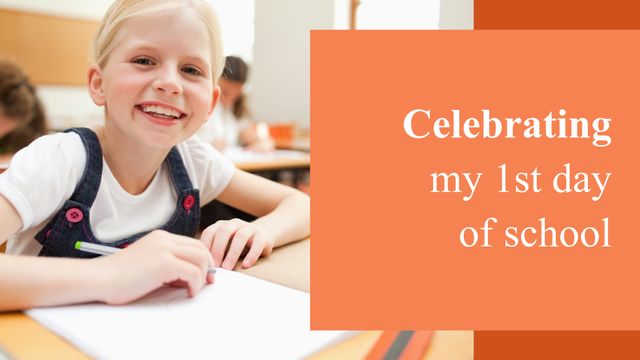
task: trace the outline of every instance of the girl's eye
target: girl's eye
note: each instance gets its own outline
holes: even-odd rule
[[[139,58],[137,58],[133,60],[133,63],[144,65],[153,65],[153,63],[151,59],[143,57]]]
[[[182,71],[188,74],[197,76],[201,76],[203,75],[201,71],[196,68],[191,66],[187,66],[182,69]]]

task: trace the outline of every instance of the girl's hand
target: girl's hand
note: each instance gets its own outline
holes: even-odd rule
[[[226,269],[233,269],[246,246],[249,250],[242,262],[242,267],[247,268],[253,266],[261,255],[267,256],[272,252],[275,240],[271,233],[254,223],[249,223],[239,219],[219,221],[208,227],[202,232],[201,239],[203,243],[212,253],[216,266],[220,266]],[[225,257],[225,250],[230,247],[227,253]]]
[[[213,258],[203,243],[192,238],[173,234],[158,230],[150,233],[118,253],[92,260],[100,264],[101,271],[104,275],[105,292],[103,301],[110,304],[123,304],[135,300],[165,284],[187,287],[190,297],[195,296],[202,288],[205,283],[214,283],[213,274],[208,274],[208,268],[213,265]]]

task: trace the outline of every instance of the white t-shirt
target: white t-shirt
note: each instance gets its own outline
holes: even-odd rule
[[[248,118],[238,119],[234,114],[231,109],[220,104],[215,107],[214,111],[208,121],[204,123],[197,134],[198,137],[203,141],[211,143],[216,140],[224,140],[225,146],[230,147],[241,145],[239,143],[239,133],[252,123]]]
[[[31,255],[37,255],[42,246],[33,238],[53,217],[72,195],[83,174],[86,160],[85,150],[79,135],[75,133],[59,133],[41,137],[14,155],[8,170],[0,175],[0,193],[14,206],[22,220],[23,226],[20,232],[10,238],[7,247],[7,253]],[[164,225],[174,213],[177,202],[177,195],[166,163],[162,165],[145,191],[138,195],[131,195],[122,188],[103,159],[103,170],[99,190],[90,212],[90,224],[96,238],[105,242],[113,242],[137,233],[158,228]],[[176,145],[193,186],[199,189],[201,207],[219,195],[228,185],[235,169],[232,163],[210,145],[194,137]]]

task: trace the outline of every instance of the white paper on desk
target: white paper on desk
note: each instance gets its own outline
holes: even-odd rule
[[[309,294],[230,271],[218,270],[214,284],[206,286],[195,298],[189,299],[185,289],[164,287],[135,303],[124,306],[112,306],[101,304],[89,304],[28,310],[27,314],[54,332],[66,339],[92,358],[104,359],[300,359],[342,339],[350,333],[342,331],[309,331]]]

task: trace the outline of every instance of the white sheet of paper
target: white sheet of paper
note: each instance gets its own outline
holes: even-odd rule
[[[206,286],[197,297],[189,299],[185,289],[164,287],[136,302],[125,306],[111,306],[103,304],[89,304],[28,310],[27,314],[67,340],[91,357],[104,359],[300,359],[344,338],[351,334],[343,331],[309,331],[309,294],[254,278],[240,273],[219,269],[214,284]]]

